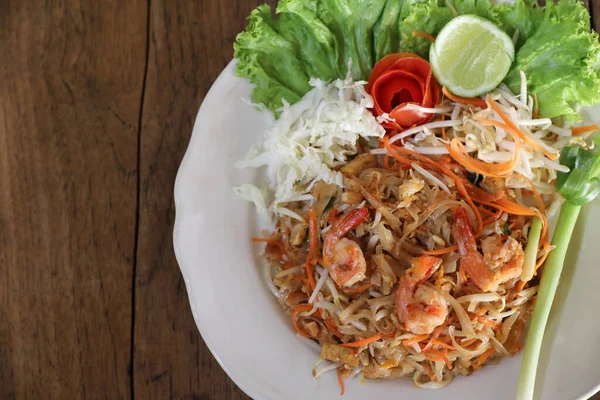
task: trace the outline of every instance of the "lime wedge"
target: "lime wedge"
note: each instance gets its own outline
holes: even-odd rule
[[[451,92],[461,97],[477,97],[490,91],[500,84],[507,74],[514,59],[515,50],[511,38],[492,22],[474,15],[464,15],[452,19],[439,33],[434,44],[430,48],[430,61],[435,78]]]

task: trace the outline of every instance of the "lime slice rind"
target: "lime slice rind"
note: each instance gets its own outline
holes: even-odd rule
[[[509,36],[493,23],[476,15],[463,15],[453,19],[441,30],[430,50],[430,61],[435,78],[451,92],[461,97],[476,97],[489,92],[499,85],[508,73],[514,59],[515,52],[513,43]]]

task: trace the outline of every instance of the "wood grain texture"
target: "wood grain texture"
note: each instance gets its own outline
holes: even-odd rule
[[[136,161],[137,130],[146,36],[143,1],[133,0],[124,2],[64,0],[40,3],[32,1],[1,1],[0,15],[0,192],[0,399],[37,399],[130,398],[131,292],[135,220]]]
[[[173,187],[177,169],[187,146],[197,112],[203,98],[218,75],[232,58],[232,45],[236,35],[245,26],[245,19],[253,8],[265,1],[258,0],[217,1],[187,1],[152,0],[150,10],[150,35],[149,60],[142,123],[140,174],[141,184],[137,277],[136,284],[134,391],[137,398],[236,399],[247,398],[229,379],[207,349],[199,334],[191,314],[185,287],[173,253],[171,233],[174,221]]]

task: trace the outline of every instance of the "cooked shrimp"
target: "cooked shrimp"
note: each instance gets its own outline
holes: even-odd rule
[[[336,221],[325,237],[323,249],[323,265],[327,268],[332,279],[340,286],[350,286],[362,280],[366,277],[366,261],[363,253],[358,243],[343,237],[350,231],[356,228],[367,219],[369,213],[367,208],[357,208]]]
[[[455,210],[455,235],[460,255],[460,264],[466,271],[478,288],[485,292],[496,291],[500,285],[521,275],[524,258],[523,248],[516,240],[510,237],[503,244],[501,235],[493,236],[482,241],[483,256],[478,250],[475,237],[466,212],[462,206]]]
[[[448,314],[448,307],[446,302],[442,295],[436,290],[421,284],[436,272],[442,263],[440,258],[429,256],[422,256],[413,258],[412,266],[401,279],[395,295],[395,301],[396,311],[399,319],[404,325],[407,330],[415,334],[429,334],[438,326],[444,322]]]

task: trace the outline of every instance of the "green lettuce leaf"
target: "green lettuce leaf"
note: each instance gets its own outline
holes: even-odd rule
[[[589,14],[581,2],[577,0],[563,0],[558,3],[549,3],[546,7],[541,21],[535,32],[523,45],[517,53],[515,63],[504,82],[515,92],[519,91],[520,81],[519,71],[524,71],[528,80],[528,90],[537,95],[539,106],[539,113],[545,117],[553,118],[562,116],[568,123],[580,120],[578,110],[582,106],[595,104],[600,101],[600,47],[597,34],[590,32]]]
[[[542,21],[544,13],[543,8],[538,6],[537,1],[533,0],[516,0],[513,4],[505,3],[497,4],[492,10],[492,20],[503,30],[510,36],[513,37],[518,30],[516,46],[516,51],[535,33]]]
[[[329,29],[316,15],[316,0],[280,0],[276,10],[278,18],[273,21],[273,25],[280,34],[291,43],[297,46],[297,50],[303,60],[308,76],[330,81],[338,77],[337,63],[335,58],[336,46],[336,39]]]
[[[375,62],[377,62],[387,55],[398,52],[400,39],[399,36],[399,19],[404,0],[388,0],[382,13],[374,28],[374,40]]]
[[[373,38],[374,27],[384,9],[387,0],[317,0],[317,16],[333,33],[337,40],[338,45],[336,54],[339,76],[342,77],[346,75],[349,60],[352,60],[352,75],[354,79],[367,79],[374,65]]]
[[[445,5],[440,5],[437,0],[407,0],[402,8],[399,23],[400,41],[399,50],[405,52],[412,52],[424,58],[428,57],[431,41],[425,38],[412,36],[412,32],[420,32],[429,34],[435,37],[447,22],[449,22],[454,16],[452,10]]]
[[[269,6],[261,6],[252,12],[246,30],[239,35],[234,46],[238,75],[249,79],[254,85],[253,100],[275,111],[281,106],[283,100],[293,104],[310,90],[309,79],[313,77],[328,80],[345,77],[351,59],[353,79],[367,79],[375,63],[386,55],[397,51],[412,52],[426,58],[431,44],[429,40],[411,35],[416,31],[429,34],[435,37],[447,22],[454,18],[454,11],[461,15],[474,14],[491,20],[516,40],[516,61],[504,82],[516,93],[520,88],[520,70],[527,74],[529,92],[537,94],[540,113],[546,117],[563,117],[569,122],[579,120],[577,109],[600,101],[600,47],[597,33],[590,33],[589,15],[580,0],[563,0],[540,7],[536,0],[517,0],[492,6],[488,0],[280,0],[277,10],[277,17],[273,17]]]
[[[234,45],[234,55],[239,61],[236,68],[237,75],[249,79],[255,86],[252,95],[252,100],[257,103],[261,103],[272,110],[276,110],[282,106],[283,98],[290,103],[294,103],[310,90],[309,77],[304,67],[304,63],[297,54],[295,46],[273,29],[271,12],[269,6],[263,5],[254,10],[249,17],[249,22],[245,31],[239,34]]]

